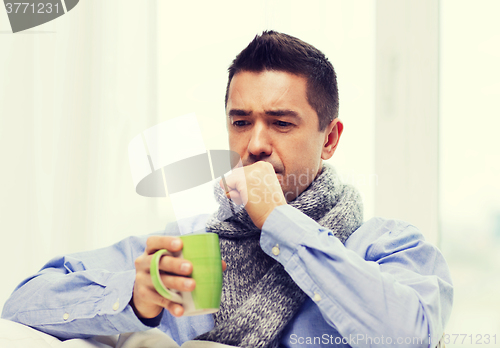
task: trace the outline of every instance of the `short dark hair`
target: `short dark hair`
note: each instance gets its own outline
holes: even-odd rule
[[[241,71],[260,72],[266,70],[284,71],[307,78],[307,100],[318,116],[320,131],[324,130],[329,123],[338,116],[339,101],[336,74],[332,65],[321,51],[297,38],[283,33],[276,32],[271,30],[256,36],[245,49],[238,54],[228,69],[229,74],[225,98],[225,104],[227,108],[229,88],[233,76]]]

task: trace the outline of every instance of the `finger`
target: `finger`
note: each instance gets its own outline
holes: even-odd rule
[[[182,275],[160,272],[160,277],[163,283],[167,288],[176,290],[181,291],[192,291],[195,286],[195,280],[191,278]],[[153,282],[148,268],[148,271],[136,272],[136,282],[144,286],[149,288],[154,289]],[[182,261],[189,263],[190,268],[186,275],[190,274],[192,270],[192,265],[186,260]],[[175,258],[169,257],[176,261]]]
[[[222,178],[219,182],[220,187],[224,190],[225,194],[228,199],[231,199],[230,194],[229,195],[230,190],[227,185],[228,184],[225,184],[222,180]]]
[[[221,180],[219,182],[220,187],[222,188],[226,195],[226,197],[230,199],[229,192],[234,189],[229,187],[226,180],[224,176],[222,176]]]
[[[226,179],[225,180],[224,175],[221,180],[219,182],[220,187],[224,190],[225,194],[228,199],[233,200],[234,203],[238,205],[242,204],[243,201],[239,192],[236,188],[236,186],[232,187],[229,186]],[[232,184],[236,185],[236,183],[232,181],[234,178],[230,180]]]
[[[136,285],[138,285],[142,287],[154,288],[149,269],[146,271],[136,272],[135,286]]]
[[[221,188],[225,188],[226,185],[228,189],[226,192],[228,191],[237,189],[240,184],[245,183],[245,169],[246,168],[242,167],[241,168],[237,168],[233,169],[231,173],[228,175],[224,176],[224,181],[221,177]]]
[[[148,254],[152,254],[161,249],[166,249],[171,252],[177,252],[181,250],[183,246],[181,238],[170,236],[152,236],[147,239],[145,252]]]
[[[245,175],[245,168],[237,168],[232,171],[232,173],[225,178],[226,183],[229,190],[226,195],[230,199],[237,205],[246,204],[247,200],[248,191],[249,187],[247,185],[247,181]]]
[[[228,186],[227,185],[224,175],[222,175],[221,180],[223,188],[226,193],[227,196],[230,190]]]
[[[168,306],[166,308],[173,316],[178,317],[182,316],[184,312],[184,308],[183,306],[179,304],[174,302],[170,302]]]
[[[151,256],[146,254],[143,254],[141,255],[135,259],[134,263],[136,271],[137,272],[145,272],[149,273],[150,264],[151,258]]]
[[[178,276],[167,274],[161,274],[160,276],[164,285],[169,289],[171,289],[185,292],[189,292],[194,290],[196,284],[194,279],[187,277]]]
[[[140,299],[145,302],[167,309],[171,314],[177,317],[182,316],[184,309],[182,305],[171,301],[158,294],[154,289],[144,288],[141,292]]]
[[[224,260],[220,261],[222,262],[222,268],[223,272],[226,271],[227,267],[227,265],[225,261]]]
[[[190,292],[194,290],[196,283],[194,279],[187,277],[173,275],[169,274],[161,273],[160,276],[162,282],[166,288],[173,290],[186,292]],[[136,274],[136,284],[140,284],[140,288],[145,288],[149,289],[154,292],[157,293],[150,275],[146,273]]]
[[[229,196],[228,198],[230,199],[237,205],[243,204],[243,200],[240,193],[236,190],[231,190],[230,192],[225,195]]]
[[[191,274],[193,269],[192,264],[190,261],[181,258],[164,255],[160,260],[159,269],[166,272],[174,274],[183,275],[187,276]]]

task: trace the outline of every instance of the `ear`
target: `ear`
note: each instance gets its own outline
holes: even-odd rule
[[[343,123],[337,118],[333,120],[329,124],[324,131],[324,139],[321,158],[324,160],[330,159],[333,155],[336,149],[339,142],[340,137],[343,131]]]

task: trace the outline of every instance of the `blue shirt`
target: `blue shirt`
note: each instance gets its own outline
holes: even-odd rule
[[[361,347],[380,346],[411,347],[433,347],[438,343],[451,312],[453,289],[449,270],[440,250],[426,242],[416,227],[402,221],[374,218],[366,222],[354,232],[344,245],[330,231],[291,206],[285,205],[275,209],[267,219],[262,229],[260,244],[264,251],[283,265],[292,278],[308,296],[298,313],[286,327],[281,342],[281,347]],[[129,238],[109,247],[88,252],[78,253],[52,259],[36,274],[23,281],[16,289],[4,306],[2,317],[25,324],[60,338],[83,338],[98,335],[110,335],[151,329],[137,318],[129,304],[132,295],[135,276],[134,260],[144,252],[147,236]],[[180,344],[212,328],[214,324],[211,315],[175,318],[165,310],[159,328]],[[204,228],[207,216],[198,216],[179,222],[186,228],[196,231]],[[169,225],[166,230],[157,234],[176,235],[180,230]],[[273,247],[277,247],[280,253],[272,252]]]

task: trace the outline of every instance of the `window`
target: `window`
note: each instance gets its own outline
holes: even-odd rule
[[[500,49],[500,25],[497,18],[500,10],[500,2],[494,0],[473,2],[469,1],[443,0],[441,4],[440,93],[440,208],[441,219],[442,249],[451,269],[455,290],[455,298],[453,312],[447,331],[451,333],[473,335],[473,343],[468,337],[462,346],[472,346],[480,335],[497,335],[497,345],[500,340],[500,296],[500,190],[500,147],[498,143],[498,132],[500,125]]]

